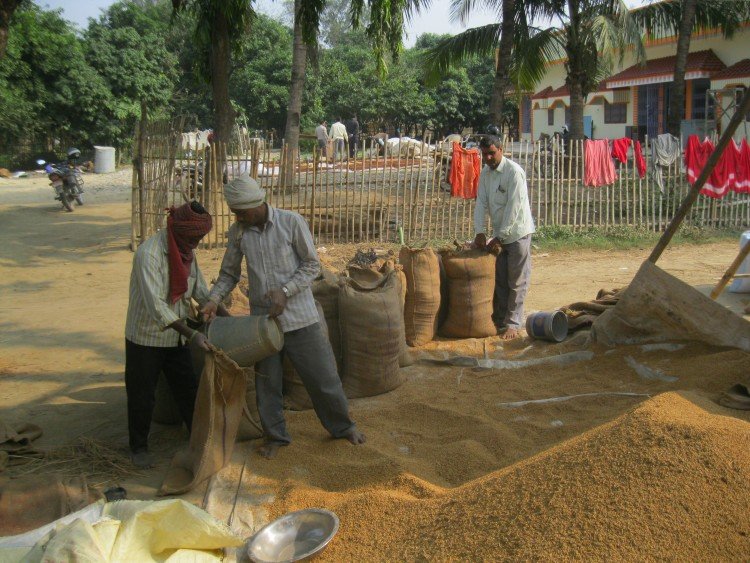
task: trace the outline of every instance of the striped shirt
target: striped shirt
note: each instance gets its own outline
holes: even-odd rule
[[[180,334],[175,330],[168,328],[174,321],[187,319],[190,311],[190,298],[193,297],[200,305],[208,301],[209,293],[206,283],[194,257],[192,262],[187,291],[176,303],[172,304],[169,298],[169,271],[167,231],[163,229],[137,248],[134,258],[130,281],[130,290],[125,333],[127,339],[136,344],[155,347],[174,347],[180,343]]]
[[[249,286],[249,299],[253,315],[267,315],[271,304],[266,296],[270,289],[280,289],[285,286],[288,291],[288,299],[284,311],[278,318],[282,331],[287,332],[309,326],[319,321],[311,288],[312,282],[320,272],[320,264],[309,228],[304,218],[297,213],[268,206],[268,219],[263,227],[248,226],[235,222],[229,229],[228,246],[223,259],[219,275],[210,295],[211,300],[218,303],[231,292],[240,279],[242,258],[245,257]]]

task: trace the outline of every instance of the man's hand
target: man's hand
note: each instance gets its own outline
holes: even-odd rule
[[[483,233],[477,233],[472,244],[472,248],[477,249],[486,249],[486,235]]]
[[[273,289],[268,292],[265,297],[271,302],[271,305],[269,313],[269,317],[273,319],[281,315],[285,308],[287,301],[286,294],[279,288],[277,289]]]
[[[212,301],[207,301],[200,310],[201,315],[203,316],[204,322],[209,322],[213,320],[216,316],[218,308],[217,304]]]
[[[190,339],[190,343],[195,345],[200,348],[206,351],[210,351],[211,349],[210,345],[207,338],[203,333],[196,331]]]
[[[497,238],[493,237],[490,242],[488,246],[486,246],[486,249],[491,253],[497,255],[500,251],[502,246],[500,242]]]

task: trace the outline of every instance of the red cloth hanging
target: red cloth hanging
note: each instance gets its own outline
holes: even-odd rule
[[[641,179],[645,177],[646,171],[646,162],[644,158],[640,141],[635,140],[633,148],[634,152],[634,157],[639,176]]]
[[[738,170],[741,174],[744,169],[743,154],[744,149],[732,141],[728,144],[708,179],[702,188],[700,193],[709,197],[718,198],[724,197],[729,190],[738,191],[749,191],[745,186],[747,178],[738,176]],[[707,137],[702,144],[696,135],[691,135],[688,139],[685,155],[685,162],[687,173],[687,179],[690,184],[694,184],[700,175],[709,157],[716,148]]]
[[[478,182],[481,169],[481,157],[478,149],[463,149],[458,142],[453,142],[453,149],[450,174],[451,192],[451,196],[467,199],[475,199],[477,195]]]
[[[740,144],[735,160],[736,169],[735,172],[735,182],[734,191],[738,193],[750,193],[750,146],[745,138],[743,138]]]
[[[617,174],[610,153],[607,140],[585,140],[584,145],[584,185],[596,187],[613,183],[617,179]]]
[[[618,160],[622,163],[626,163],[628,150],[632,141],[630,138],[625,137],[623,138],[613,140],[612,152],[611,155],[614,159]]]

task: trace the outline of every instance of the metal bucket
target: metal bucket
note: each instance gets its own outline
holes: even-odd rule
[[[209,326],[207,336],[210,343],[223,351],[241,367],[249,367],[261,360],[281,350],[283,346],[283,335],[276,321],[260,315],[250,315],[248,316],[226,317],[216,317]]]
[[[546,340],[556,342],[561,342],[566,338],[568,330],[568,323],[566,315],[560,310],[549,312],[538,312],[527,316],[526,325],[527,334],[533,338]]]

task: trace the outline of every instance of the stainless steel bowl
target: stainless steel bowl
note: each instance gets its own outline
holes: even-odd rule
[[[258,563],[289,563],[310,558],[322,551],[335,535],[339,528],[339,519],[334,513],[328,510],[315,508],[298,511],[287,514],[264,527],[254,535],[248,544],[247,553],[250,559]]]

